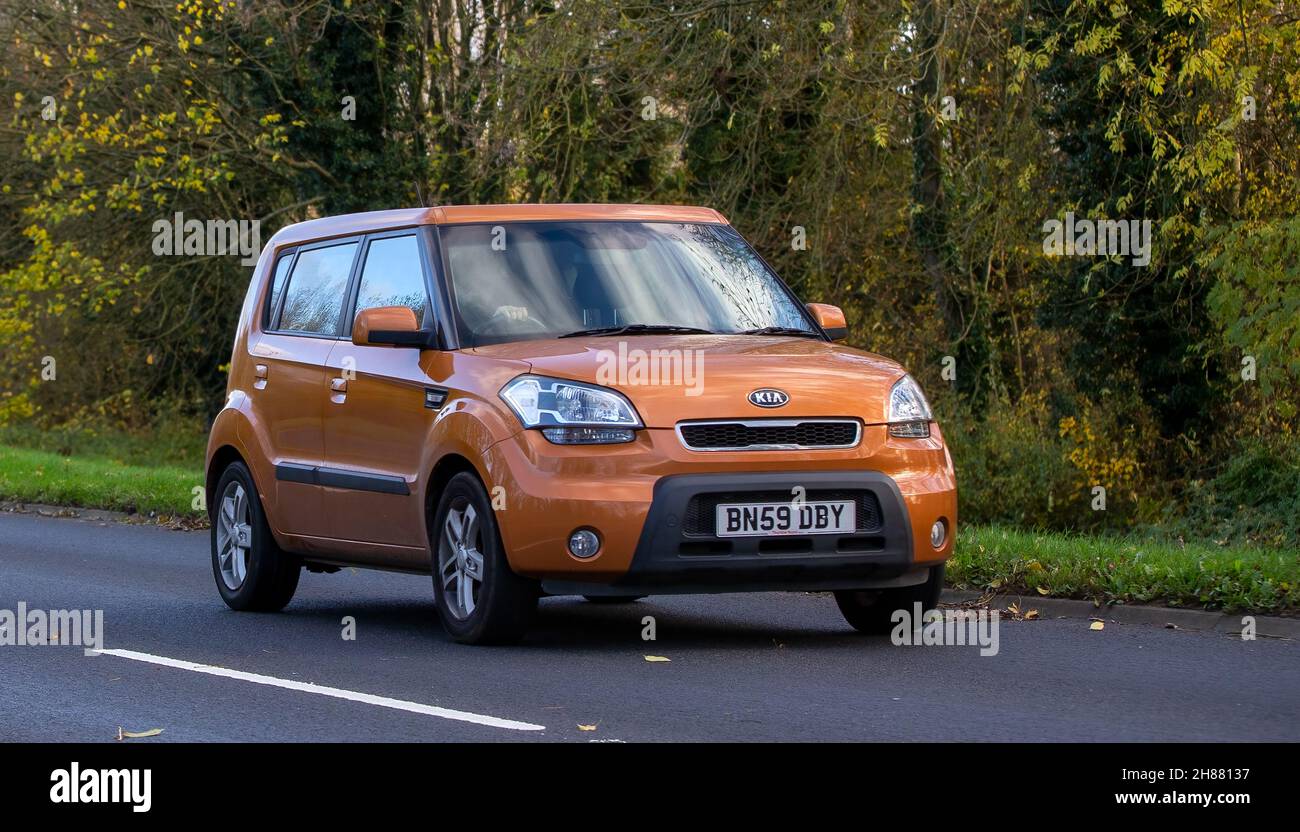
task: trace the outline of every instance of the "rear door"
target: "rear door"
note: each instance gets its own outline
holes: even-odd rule
[[[440,391],[422,366],[422,358],[432,360],[436,353],[413,348],[353,345],[350,327],[359,311],[373,307],[402,305],[413,309],[422,328],[433,329],[432,282],[427,229],[409,229],[368,236],[353,287],[348,328],[327,359],[327,383],[330,389],[324,417],[325,462],[321,471],[325,511],[335,539],[406,548],[410,551],[353,549],[359,558],[375,561],[409,561],[411,566],[424,566],[424,512],[418,496],[425,440],[435,417]]]
[[[329,535],[323,512],[322,493],[315,474],[324,456],[322,420],[327,399],[326,360],[341,334],[343,315],[350,280],[360,248],[359,238],[300,247],[278,259],[266,308],[262,311],[263,330],[249,349],[253,354],[255,379],[252,393],[259,418],[264,421],[275,471],[275,519],[279,532],[300,536],[317,537]]]

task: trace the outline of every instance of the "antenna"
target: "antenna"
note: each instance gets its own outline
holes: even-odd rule
[[[422,208],[428,207],[425,203],[420,186],[418,180],[414,182],[417,193],[417,197]]]

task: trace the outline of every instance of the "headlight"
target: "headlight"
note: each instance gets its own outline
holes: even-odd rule
[[[503,388],[500,395],[516,414],[526,428],[541,428],[549,440],[558,444],[603,444],[632,441],[635,429],[643,425],[628,399],[614,390],[578,382],[526,375],[514,379]],[[575,428],[592,428],[592,430],[579,430]]]
[[[932,413],[923,392],[910,375],[905,375],[894,384],[890,391],[888,416],[889,432],[891,436],[902,438],[927,438],[930,432],[929,424],[932,419]]]

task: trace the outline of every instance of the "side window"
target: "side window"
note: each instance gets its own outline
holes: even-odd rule
[[[350,243],[300,252],[290,277],[280,318],[278,329],[330,335],[335,334],[354,257],[358,243]]]
[[[421,328],[428,322],[428,306],[417,237],[412,235],[376,239],[370,242],[361,276],[356,311],[383,306],[405,306],[413,310]]]
[[[291,250],[280,255],[275,267],[264,321],[273,328],[275,316],[277,312],[279,300],[284,288],[289,269],[292,263],[294,252]]]

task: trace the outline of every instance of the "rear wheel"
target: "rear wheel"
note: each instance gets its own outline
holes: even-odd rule
[[[937,607],[943,585],[944,565],[931,567],[929,576],[925,582],[914,586],[877,590],[855,590],[835,591],[834,596],[837,604],[846,621],[857,630],[864,633],[879,634],[888,632],[896,625],[890,620],[895,610],[904,609],[912,616],[917,603],[921,604],[922,614]],[[920,626],[921,621],[915,621],[913,626]]]
[[[536,582],[518,576],[509,567],[488,495],[473,473],[463,472],[452,477],[443,490],[431,524],[431,548],[434,554],[434,585],[437,610],[445,628],[454,641],[472,644],[509,643],[523,638],[535,612],[539,593]]]
[[[301,572],[301,562],[297,557],[280,549],[273,538],[249,470],[243,463],[234,462],[224,470],[214,493],[217,501],[212,512],[211,535],[212,566],[218,589],[225,603],[233,609],[244,611],[278,611],[288,604],[296,590]]]

